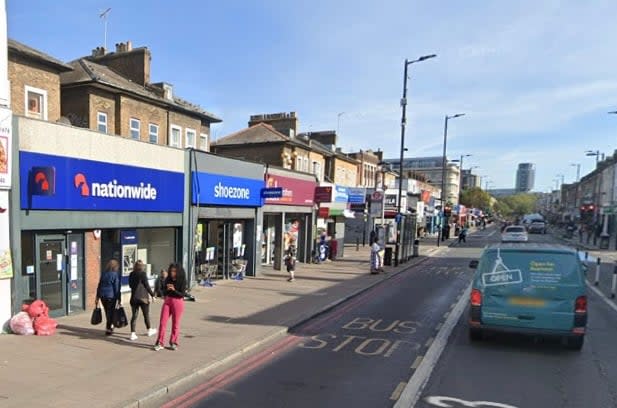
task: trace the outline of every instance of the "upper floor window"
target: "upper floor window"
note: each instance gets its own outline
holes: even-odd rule
[[[313,174],[320,180],[322,179],[321,168],[321,163],[314,161],[313,164]]]
[[[26,116],[34,118],[43,120],[47,120],[47,91],[29,86],[25,86],[25,108]]]
[[[181,135],[182,131],[181,127],[175,125],[171,125],[170,129],[169,140],[169,146],[174,147],[182,147],[180,146],[181,140]]]
[[[149,124],[149,142],[154,144],[158,144],[158,140],[159,126],[153,123]]]
[[[192,129],[187,128],[186,130],[186,134],[185,147],[187,148],[192,147],[192,148],[196,147],[196,131]]]
[[[138,119],[132,118],[130,120],[130,134],[132,139],[139,140],[140,138],[140,122]]]
[[[310,172],[309,158],[308,157],[304,157],[303,160],[303,171],[308,172],[306,173]]]
[[[199,150],[208,151],[208,134],[201,133],[200,136]]]
[[[97,112],[97,130],[100,132],[107,133],[108,131],[108,127],[107,114],[103,112]]]
[[[297,156],[296,159],[295,170],[298,171],[302,171],[302,167],[303,161],[301,156]]]

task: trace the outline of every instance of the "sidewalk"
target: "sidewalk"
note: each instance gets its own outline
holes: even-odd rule
[[[129,328],[122,328],[112,337],[104,337],[102,325],[94,327],[89,324],[90,313],[61,318],[57,335],[50,337],[0,335],[0,402],[2,407],[56,406],[69,407],[112,407],[145,405],[149,399],[164,396],[168,387],[173,388],[185,384],[198,373],[202,374],[251,350],[286,334],[288,329],[298,324],[426,259],[426,255],[434,252],[436,247],[427,241],[421,243],[421,256],[396,268],[386,266],[387,274],[369,275],[369,247],[346,247],[346,257],[338,261],[321,264],[298,264],[295,283],[286,282],[287,274],[281,271],[272,271],[257,278],[248,278],[243,281],[221,281],[213,288],[195,288],[192,292],[197,302],[186,302],[179,350],[153,352],[154,339],[141,335],[136,342],[128,341]],[[151,318],[154,326],[158,321],[161,302],[157,301],[152,308]],[[138,335],[145,331],[142,318],[138,323]]]

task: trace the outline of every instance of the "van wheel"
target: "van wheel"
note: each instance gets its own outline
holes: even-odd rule
[[[469,339],[473,342],[475,342],[482,341],[484,337],[482,330],[478,329],[474,329],[473,328],[469,329]]]
[[[572,350],[579,351],[582,349],[584,342],[584,336],[579,336],[581,337],[576,337],[568,338],[566,341],[567,348],[571,349]]]

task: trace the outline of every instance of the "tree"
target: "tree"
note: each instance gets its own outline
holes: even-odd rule
[[[491,198],[489,194],[485,191],[478,187],[472,187],[474,188],[467,189],[462,192],[460,202],[462,204],[469,208],[476,208],[486,210],[490,209],[491,203]]]
[[[521,193],[513,195],[504,197],[498,200],[506,206],[510,208],[510,215],[522,216],[526,214],[533,213],[536,208],[537,196],[533,194],[525,193]]]

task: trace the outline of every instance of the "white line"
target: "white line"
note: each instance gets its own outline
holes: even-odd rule
[[[617,305],[613,302],[602,292],[588,281],[586,281],[587,286],[591,289],[599,296],[600,296],[603,301],[610,307],[615,311],[617,312]]]
[[[420,365],[411,378],[400,397],[393,408],[410,408],[414,407],[419,398],[424,387],[428,381],[433,370],[446,346],[449,337],[466,307],[472,284],[470,283],[465,291],[465,295],[461,297],[456,306],[445,322],[443,328],[437,335],[431,346],[427,351]]]
[[[497,230],[493,231],[486,236],[487,237],[489,237],[495,234],[497,231],[495,231]]]
[[[411,369],[414,370],[416,370],[422,361],[423,360],[423,356],[417,356],[412,365],[411,364]]]
[[[432,337],[431,337],[426,341],[425,346],[425,347],[429,347],[433,342],[435,339]]]
[[[406,385],[406,383],[404,382],[400,382],[397,386],[393,392],[390,397],[390,400],[397,400],[400,396],[402,392]]]

